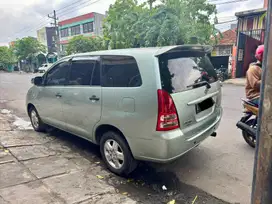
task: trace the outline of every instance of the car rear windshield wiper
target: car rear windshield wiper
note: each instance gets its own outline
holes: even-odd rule
[[[198,82],[187,86],[187,88],[194,87],[192,88],[196,88],[206,85],[206,88],[209,89],[211,88],[211,85],[206,81],[200,81],[202,82]]]

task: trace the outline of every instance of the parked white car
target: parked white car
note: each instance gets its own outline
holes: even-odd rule
[[[40,73],[44,73],[45,72],[50,68],[51,64],[42,64],[41,67],[38,68],[38,72]]]

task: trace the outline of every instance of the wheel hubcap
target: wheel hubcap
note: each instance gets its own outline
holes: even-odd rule
[[[38,128],[39,124],[39,120],[37,115],[35,111],[33,109],[31,112],[31,120],[34,127],[34,128]]]
[[[124,163],[124,154],[122,149],[118,143],[114,140],[110,139],[104,143],[104,153],[107,161],[113,168],[118,169],[122,168],[122,167]]]

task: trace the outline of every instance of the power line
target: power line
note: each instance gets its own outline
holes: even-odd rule
[[[65,11],[66,12],[63,12],[58,13],[58,16],[61,17],[73,12],[74,12],[75,8],[76,9],[84,8],[88,6],[96,3],[102,0],[98,0],[91,2],[88,0],[84,2],[82,2],[82,4],[77,5],[71,8],[66,9]],[[68,11],[71,10],[73,11],[67,12],[66,11]],[[83,8],[82,5],[85,5]]]
[[[214,3],[214,5],[220,5],[227,4],[238,3],[246,1],[249,1],[247,0],[232,0],[234,1],[229,1],[217,3]],[[211,1],[211,3],[212,3],[212,2]]]
[[[25,32],[25,31],[30,29],[34,27],[33,26],[29,26],[27,27],[26,27],[16,32],[15,31],[15,35],[18,33]],[[41,26],[39,25],[44,24],[47,20],[48,22],[48,17],[47,19],[43,18],[39,18],[44,20],[42,21],[41,21],[37,24],[33,25],[36,26]]]
[[[73,6],[72,5],[77,3],[83,0],[78,0],[76,1],[57,10],[55,11],[59,11],[65,9],[67,7]],[[32,27],[28,26],[26,27],[25,27],[22,29],[21,29],[15,33],[24,32],[22,31],[27,30]],[[43,17],[40,18],[36,21],[38,21],[42,20],[44,23],[44,20],[47,16],[47,14],[43,14]],[[38,26],[42,23],[40,23],[34,26]],[[53,13],[52,12],[50,13],[49,14],[49,15]]]
[[[236,19],[234,20],[232,20],[220,22],[219,22],[214,25],[224,24],[228,23],[235,22],[238,20]]]
[[[16,32],[15,36],[19,36],[22,33],[29,33],[29,32],[37,30],[47,25],[48,25],[49,22],[47,21],[49,20],[48,17],[44,17],[48,19],[46,19],[42,21],[38,24],[35,25],[35,27],[27,27],[23,29],[19,32]],[[83,2],[85,1],[79,0],[81,1],[76,1],[73,3],[69,5],[71,6],[75,5],[74,4],[82,2],[82,4],[77,5],[74,7],[67,9],[65,9],[67,10],[60,13],[63,14],[59,16],[61,17],[70,13],[73,13],[71,12],[66,12],[66,11],[77,8],[85,8],[85,7],[95,3],[99,1],[101,1],[102,0],[97,0],[93,2],[88,1],[90,0]],[[62,10],[68,7],[68,5],[64,7],[59,9],[60,10]],[[82,5],[86,5],[83,7],[82,6]],[[87,3],[89,4],[86,4]]]
[[[65,6],[59,9],[56,9],[56,12],[60,11],[73,5],[79,3],[77,2],[81,2],[83,0],[78,0],[74,2],[73,3],[68,5],[68,4]]]

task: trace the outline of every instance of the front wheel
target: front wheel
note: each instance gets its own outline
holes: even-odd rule
[[[37,111],[34,107],[31,107],[29,111],[29,115],[33,129],[38,132],[44,132],[46,129],[46,125],[44,124],[40,118],[40,117]]]
[[[256,144],[256,136],[249,135],[246,131],[242,131],[242,134],[244,139],[247,143],[250,146],[254,148],[255,148]],[[249,125],[251,127],[256,129],[257,127],[255,123],[255,120],[257,119],[251,119],[245,122],[245,124]]]
[[[137,166],[137,163],[134,159],[127,143],[120,135],[121,134],[111,131],[104,133],[101,139],[100,144],[100,150],[102,157],[106,164],[109,170],[116,174],[121,175],[127,175],[133,171]]]

